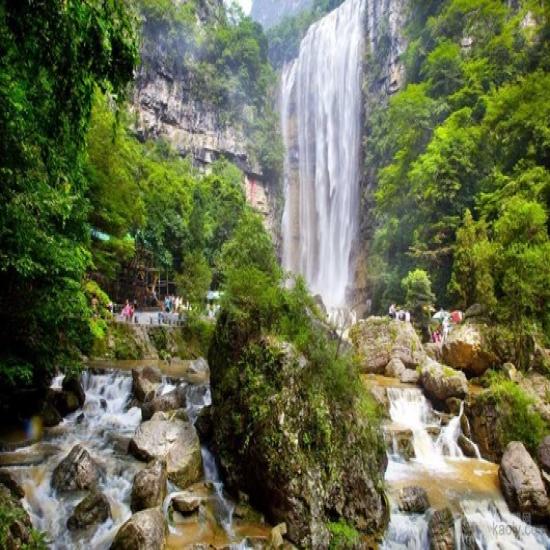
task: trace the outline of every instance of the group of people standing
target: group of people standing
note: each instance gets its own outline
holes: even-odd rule
[[[398,310],[396,304],[392,303],[389,308],[389,312],[388,313],[390,318],[406,322],[411,322],[411,313],[407,310]]]
[[[189,305],[187,302],[184,307],[183,298],[173,295],[167,295],[164,300],[164,313],[179,313],[183,309],[189,309]]]

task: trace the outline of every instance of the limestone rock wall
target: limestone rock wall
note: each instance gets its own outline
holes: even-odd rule
[[[264,197],[260,211],[266,218],[266,225],[271,228],[276,226],[275,191],[276,185],[265,181],[260,168],[252,160],[247,151],[247,137],[242,123],[235,116],[227,123],[228,113],[211,102],[201,97],[196,66],[193,62],[187,36],[173,36],[165,24],[153,19],[143,21],[142,32],[141,63],[136,75],[132,106],[136,134],[139,139],[165,139],[183,156],[190,156],[195,166],[207,171],[210,164],[220,157],[224,157],[235,163],[250,178],[254,179],[255,186]],[[223,0],[198,0],[197,5],[197,24],[205,24],[215,18],[224,9]]]

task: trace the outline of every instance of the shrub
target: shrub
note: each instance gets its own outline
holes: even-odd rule
[[[327,523],[327,527],[329,530],[331,535],[331,539],[329,548],[332,550],[346,550],[355,548],[360,541],[360,535],[358,531],[344,521]]]
[[[499,429],[502,446],[505,447],[510,441],[521,441],[531,453],[536,452],[538,446],[548,429],[547,424],[534,407],[534,399],[515,383],[505,378],[502,374],[491,371],[485,377],[489,384],[489,389],[480,397],[495,405],[499,416]]]

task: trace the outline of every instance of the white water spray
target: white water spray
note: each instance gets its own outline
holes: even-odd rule
[[[352,279],[351,253],[358,226],[361,132],[361,109],[362,58],[364,47],[364,26],[365,0],[346,0],[343,4],[312,26],[302,41],[298,59],[284,68],[281,85],[281,123],[286,150],[285,169],[285,205],[283,217],[283,264],[286,269],[303,275],[313,293],[320,293],[328,310],[346,306],[346,290]]]

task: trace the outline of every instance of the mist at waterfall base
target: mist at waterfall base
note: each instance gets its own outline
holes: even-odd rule
[[[466,538],[471,536],[480,550],[506,549],[541,550],[550,548],[550,539],[544,530],[528,524],[510,512],[499,491],[496,465],[481,459],[477,451],[478,458],[466,458],[457,442],[461,433],[460,420],[463,410],[443,425],[442,416],[436,413],[419,388],[389,387],[387,393],[390,406],[390,421],[385,427],[392,442],[388,449],[388,465],[386,476],[392,509],[389,526],[382,546],[383,550],[428,550],[430,546],[428,526],[430,511],[424,514],[407,514],[399,511],[396,502],[399,489],[412,486],[419,486],[427,490],[432,508],[439,509],[448,506],[459,517],[455,521],[455,548],[477,548]],[[408,460],[400,454],[395,435],[400,430],[411,430],[415,458]],[[466,521],[471,529],[471,535],[462,531],[462,521]]]
[[[358,230],[362,102],[361,95],[365,0],[347,0],[342,5],[311,26],[301,43],[298,58],[284,67],[281,78],[280,103],[281,126],[286,153],[284,168],[284,190],[285,202],[282,223],[282,263],[286,270],[303,275],[312,293],[321,295],[328,310],[336,310],[347,306],[346,293],[353,276],[351,262],[352,246]]]

